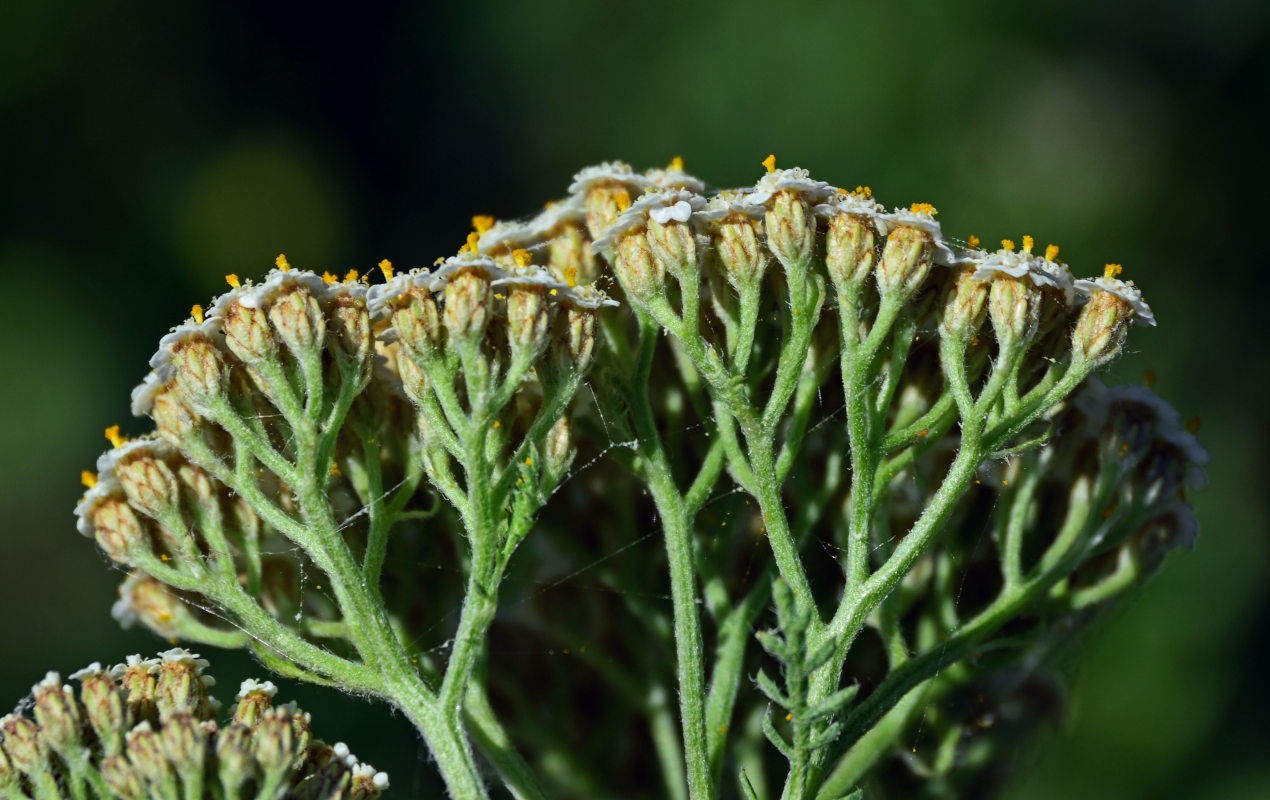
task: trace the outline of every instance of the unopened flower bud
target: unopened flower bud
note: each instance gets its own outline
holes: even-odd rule
[[[103,778],[113,794],[121,800],[147,800],[150,796],[146,789],[143,779],[124,754],[113,754],[103,759],[100,769]]]
[[[826,266],[831,280],[838,291],[845,293],[856,290],[874,268],[876,257],[875,247],[876,239],[876,229],[874,221],[862,214],[839,213],[833,215],[828,222],[826,233]]]
[[[553,426],[546,436],[544,451],[544,460],[547,473],[553,476],[564,476],[577,451],[572,445],[571,428],[567,417],[561,417]]]
[[[124,700],[113,678],[103,670],[100,663],[95,663],[70,676],[81,683],[80,696],[83,710],[105,755],[110,756],[122,752],[127,719],[125,714]]]
[[[140,775],[155,789],[158,796],[176,796],[176,780],[171,765],[168,761],[159,735],[148,721],[143,721],[134,727],[127,735],[127,747],[129,759]],[[169,787],[170,794],[163,791]]]
[[[226,384],[226,371],[223,355],[210,340],[202,335],[185,339],[177,343],[172,350],[171,362],[176,371],[176,382],[186,397],[197,405],[206,407],[211,404],[212,400],[223,392]]]
[[[96,541],[109,558],[118,563],[131,564],[133,549],[145,546],[145,534],[135,513],[124,499],[117,497],[109,497],[97,504],[90,513]]]
[[[13,765],[20,771],[33,778],[49,771],[47,743],[40,734],[40,729],[33,721],[17,714],[8,714],[0,718],[0,734],[3,748]]]
[[[185,401],[177,387],[172,385],[155,395],[151,416],[155,422],[157,432],[162,438],[175,446],[179,445],[185,437],[196,430],[197,416]]]
[[[382,791],[387,789],[389,785],[388,774],[375,770],[371,765],[359,763],[352,768],[351,776],[350,797],[354,800],[365,800],[378,797]]]
[[[21,775],[5,751],[2,744],[0,744],[0,796],[22,797],[21,790]]]
[[[755,223],[747,217],[723,219],[714,229],[712,241],[722,266],[725,279],[737,290],[754,285],[761,279],[767,265],[767,256],[758,237]]]
[[[269,307],[268,316],[279,336],[297,357],[311,356],[322,347],[325,333],[325,322],[319,304],[307,287],[296,285],[278,295]]]
[[[335,300],[329,314],[331,321],[332,334],[339,350],[364,368],[369,367],[369,357],[371,350],[370,321],[364,298],[353,294],[340,294]]]
[[[274,708],[265,712],[260,719],[253,737],[253,747],[256,759],[266,775],[284,774],[290,770],[297,754],[297,744],[290,712],[283,708]]]
[[[236,796],[239,789],[256,775],[256,762],[251,748],[252,732],[248,726],[235,722],[220,731],[217,737],[216,750],[219,780],[229,796]]]
[[[875,276],[880,293],[884,296],[898,294],[903,297],[910,296],[920,287],[930,269],[934,247],[930,233],[920,228],[903,224],[893,227],[887,238],[880,261],[875,271]]]
[[[769,248],[784,265],[805,265],[809,262],[816,243],[816,220],[807,202],[799,192],[786,190],[777,192],[772,198],[769,209],[765,216],[765,231]]]
[[[653,255],[663,269],[680,278],[695,268],[697,263],[696,244],[692,230],[688,223],[692,212],[691,206],[685,201],[680,201],[673,206],[654,209],[650,212],[646,235],[646,240]]]
[[[162,654],[163,661],[155,686],[155,701],[162,721],[173,715],[179,713],[198,714],[205,710],[208,698],[207,685],[212,677],[201,674],[209,662],[180,648],[175,648]]]
[[[1003,345],[1029,337],[1035,333],[1038,317],[1039,293],[1028,279],[1012,277],[1008,275],[999,275],[991,282],[988,304],[989,313],[997,338]]]
[[[472,269],[465,269],[460,271],[445,284],[444,297],[443,322],[451,340],[466,346],[473,346],[484,336],[489,316],[489,300],[491,292],[489,280],[481,273]]]
[[[277,686],[270,681],[257,681],[253,679],[247,679],[242,682],[237,697],[237,704],[232,720],[253,729],[265,712],[272,708],[272,700],[277,691]]]
[[[45,742],[56,752],[64,756],[81,750],[84,746],[80,734],[82,726],[82,713],[70,687],[63,686],[60,675],[56,672],[49,672],[43,680],[33,688],[35,719],[40,728]]]
[[[439,307],[431,293],[420,287],[416,287],[406,296],[407,300],[396,308],[392,316],[392,323],[402,344],[410,351],[420,356],[424,356],[431,353],[442,344],[442,330]]]
[[[981,327],[987,315],[987,303],[989,292],[989,281],[975,279],[973,269],[965,269],[960,272],[944,306],[940,328],[942,335],[957,339],[964,339],[975,334]]]
[[[628,295],[637,300],[646,300],[664,292],[665,275],[664,264],[654,257],[649,247],[645,233],[642,230],[620,236],[617,241],[613,264],[618,278]]]
[[[115,474],[132,506],[153,518],[160,518],[177,507],[179,500],[176,478],[171,469],[152,449],[138,448],[116,463]]]
[[[114,670],[120,677],[120,687],[125,696],[129,719],[134,720],[158,720],[158,715],[155,700],[155,690],[159,668],[158,659],[142,659],[138,654],[127,657],[125,664],[117,666]]]
[[[507,298],[507,311],[508,339],[514,356],[524,352],[536,356],[546,344],[550,323],[549,307],[546,301],[545,287],[530,285],[515,285],[509,291]]]
[[[632,197],[638,195],[649,183],[646,177],[634,173],[630,166],[622,162],[608,162],[584,169],[575,175],[569,190],[571,194],[583,196],[586,210],[586,223],[592,239],[599,238],[611,222],[630,207]]]
[[[596,333],[596,322],[597,308],[583,308],[570,305],[566,311],[566,331],[565,344],[568,355],[574,369],[584,374],[589,368],[592,360]]]
[[[246,364],[255,364],[274,356],[276,351],[276,340],[266,312],[258,307],[249,307],[237,302],[231,302],[225,314],[223,324],[227,349]]]
[[[179,712],[173,714],[166,719],[159,733],[162,748],[168,759],[175,767],[184,780],[195,779],[202,774],[206,760],[208,732],[189,712]]]
[[[1114,276],[1119,273],[1119,265],[1108,265],[1105,275],[1095,280],[1080,280],[1075,282],[1075,289],[1090,296],[1089,301],[1082,309],[1073,332],[1072,344],[1075,354],[1099,367],[1119,355],[1127,334],[1127,328],[1130,321],[1146,325],[1155,325],[1155,319],[1149,307],[1142,298],[1141,292],[1130,282],[1121,281]]]

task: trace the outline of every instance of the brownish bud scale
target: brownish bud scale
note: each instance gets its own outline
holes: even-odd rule
[[[680,278],[696,268],[697,258],[695,238],[690,225],[670,218],[665,224],[650,216],[645,236],[650,251],[662,269]]]
[[[112,561],[125,564],[132,564],[132,554],[135,549],[146,545],[146,535],[135,513],[124,499],[117,497],[109,497],[96,505],[90,513],[97,543]]]
[[[331,322],[331,332],[339,350],[364,369],[368,367],[372,344],[369,316],[364,299],[350,294],[340,294],[334,301],[329,314]]]
[[[442,329],[439,308],[432,294],[424,289],[415,286],[407,295],[404,302],[397,306],[392,315],[392,323],[402,344],[411,352],[419,356],[426,356],[440,347],[442,339]]]
[[[755,285],[762,277],[767,265],[767,255],[758,237],[756,226],[752,220],[742,217],[724,219],[714,227],[711,238],[723,270],[724,277],[733,288],[740,290],[744,287]]]
[[[876,259],[876,228],[874,222],[863,214],[840,213],[833,216],[828,223],[826,233],[826,266],[831,280],[838,291],[845,293],[857,290],[868,275],[873,272]]]
[[[905,298],[912,295],[923,283],[930,269],[933,253],[933,241],[930,234],[921,228],[901,224],[894,227],[888,234],[881,258],[874,273],[880,293],[885,296],[898,295]]]
[[[0,734],[3,738],[2,745],[12,764],[19,770],[32,778],[46,773],[51,769],[48,760],[48,747],[35,722],[17,714],[10,714],[0,718]]]
[[[507,296],[507,312],[508,338],[514,357],[526,352],[532,358],[536,357],[546,345],[550,324],[550,308],[545,296],[546,287],[516,285],[511,288]]]
[[[199,406],[209,406],[215,397],[223,393],[227,380],[227,372],[222,352],[206,337],[198,336],[181,341],[173,347],[171,361],[176,371],[176,382],[186,397]]]
[[[116,464],[115,473],[131,505],[145,514],[156,519],[164,516],[176,508],[179,502],[179,497],[176,477],[169,466],[152,452],[138,450],[127,455]]]
[[[236,796],[241,787],[256,776],[256,765],[251,746],[252,732],[248,726],[234,722],[218,733],[216,745],[216,751],[219,780],[230,796]]]
[[[114,754],[103,759],[100,769],[103,778],[110,789],[120,800],[146,800],[149,796],[142,778],[138,772],[129,761],[127,757],[121,754]]]
[[[987,315],[987,303],[989,292],[989,282],[974,278],[975,269],[964,269],[958,275],[944,306],[940,329],[942,335],[956,339],[964,339],[975,334],[982,327]]]
[[[76,754],[84,748],[80,733],[82,728],[83,717],[80,707],[69,687],[63,687],[59,673],[49,672],[44,680],[33,688],[35,720],[39,727],[44,741],[56,752],[66,757],[72,754]]]
[[[1112,360],[1120,353],[1127,335],[1128,324],[1133,314],[1133,306],[1122,297],[1107,291],[1096,291],[1081,310],[1072,334],[1072,345],[1074,353],[1084,360],[1100,366]]]
[[[325,337],[325,321],[318,303],[305,286],[294,286],[275,298],[268,311],[269,318],[281,339],[297,357],[311,356],[320,349]]]
[[[223,329],[226,339],[226,345],[230,352],[247,364],[254,364],[275,356],[277,343],[266,312],[258,307],[247,307],[238,302],[231,302],[223,320]]]
[[[592,284],[599,276],[599,267],[585,230],[579,225],[571,224],[565,226],[562,231],[548,242],[547,251],[547,267],[553,276],[571,287]]]
[[[597,308],[582,308],[570,305],[566,311],[565,345],[570,360],[575,370],[584,374],[589,368],[592,361],[595,341]]]
[[[783,190],[773,194],[765,219],[765,231],[769,248],[784,265],[805,265],[809,263],[816,244],[817,222],[807,202],[799,192]]]
[[[464,346],[475,346],[484,335],[489,320],[489,300],[491,292],[489,280],[480,271],[465,268],[452,277],[446,284],[444,292],[443,322],[451,340]]]
[[[102,669],[98,662],[72,676],[81,682],[80,698],[84,712],[105,756],[111,756],[122,752],[127,721],[123,698],[113,678]]]
[[[663,263],[654,257],[649,247],[645,233],[639,231],[623,235],[617,240],[614,261],[614,267],[622,286],[630,297],[642,301],[664,292],[665,274]]]
[[[1032,285],[1030,280],[1017,278],[1006,275],[999,275],[991,281],[988,304],[989,315],[998,340],[1003,345],[1033,336],[1036,331],[1039,293]]]

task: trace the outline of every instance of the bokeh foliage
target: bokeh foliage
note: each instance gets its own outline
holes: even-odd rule
[[[727,185],[753,181],[767,152],[841,184],[869,183],[887,203],[933,202],[950,234],[1054,240],[1079,273],[1116,260],[1143,285],[1162,327],[1138,336],[1116,372],[1130,382],[1153,369],[1161,394],[1204,421],[1202,438],[1213,454],[1209,488],[1197,496],[1202,538],[1089,641],[1069,731],[1045,739],[1014,798],[1240,798],[1270,794],[1269,737],[1257,711],[1270,705],[1259,671],[1270,655],[1265,337],[1261,330],[1258,201],[1268,178],[1259,117],[1270,85],[1270,7],[1248,0],[1101,3],[886,0],[636,4],[495,0],[479,4],[377,4],[356,15],[281,4],[9,0],[0,6],[0,263],[6,300],[0,328],[0,604],[7,612],[0,648],[0,701],[16,700],[48,668],[71,670],[104,653],[151,652],[149,635],[118,630],[108,614],[116,576],[72,529],[78,474],[106,445],[100,430],[127,416],[127,391],[141,376],[158,335],[222,287],[222,274],[262,275],[280,250],[299,266],[340,271],[390,257],[400,266],[422,265],[457,248],[472,213],[526,214],[584,164],[620,156],[643,168],[682,154],[692,171]],[[424,791],[413,732],[402,720],[333,693],[298,687],[293,694],[331,724],[342,714],[349,744],[392,774],[397,791]],[[240,656],[216,656],[226,681],[261,670]]]

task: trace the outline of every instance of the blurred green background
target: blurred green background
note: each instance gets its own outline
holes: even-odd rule
[[[119,576],[73,528],[79,474],[106,445],[101,430],[115,421],[135,435],[145,426],[128,418],[128,389],[141,378],[158,336],[223,287],[224,273],[261,276],[281,250],[298,266],[341,271],[391,257],[399,267],[425,264],[461,244],[471,213],[519,216],[562,194],[576,168],[608,158],[656,167],[676,155],[716,187],[753,181],[768,153],[840,185],[871,184],[885,203],[934,202],[949,233],[1056,241],[1079,274],[1116,260],[1144,289],[1162,325],[1136,334],[1116,373],[1129,382],[1154,369],[1163,395],[1204,422],[1202,438],[1213,454],[1209,488],[1197,494],[1202,539],[1091,636],[1068,727],[1039,741],[1012,798],[1270,798],[1267,667],[1270,662],[1270,545],[1267,540],[1267,364],[1260,242],[1267,174],[1262,116],[1270,91],[1270,4],[1257,0],[1097,3],[1038,0],[633,3],[493,0],[461,5],[362,3],[357,13],[278,3],[5,0],[0,6],[0,601],[0,707],[18,699],[44,672],[166,647],[141,631],[120,632],[108,612]],[[392,773],[397,797],[424,791],[430,774],[408,725],[388,712],[320,689],[285,689],[315,712],[316,727]],[[223,687],[260,670],[241,654],[210,653]]]

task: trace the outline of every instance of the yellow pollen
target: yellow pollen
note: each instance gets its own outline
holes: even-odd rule
[[[863,198],[867,199],[873,197],[873,190],[868,186],[858,185],[853,193]]]
[[[475,254],[479,253],[478,244],[479,238],[479,234],[475,232],[472,232],[467,235],[466,243],[459,250],[460,253],[470,253]]]
[[[338,277],[328,271],[324,271],[322,278],[325,283],[334,283],[338,281]]]
[[[938,212],[936,208],[931,204],[927,203],[912,203],[909,210],[913,213],[923,213],[935,216]]]
[[[981,240],[976,236],[972,234],[967,239],[967,246],[973,249],[979,247]]]
[[[338,476],[343,475],[338,465],[333,462],[330,469],[330,476]]]
[[[1116,278],[1122,271],[1123,267],[1119,264],[1106,264],[1104,270],[1104,276],[1108,278]]]
[[[104,434],[105,438],[111,443],[113,447],[119,447],[126,443],[128,439],[120,434],[120,426],[116,424],[105,429]]]
[[[445,261],[445,257],[438,257],[433,263],[434,266],[440,265]]]
[[[774,154],[769,154],[761,163],[766,169],[767,173],[772,173],[775,171],[776,163],[776,158]]]
[[[528,466],[532,466],[533,460],[532,462],[532,457],[527,457],[525,460],[525,465]]]
[[[1047,247],[1045,253],[1045,259],[1049,261],[1055,261],[1060,253],[1060,248],[1058,245],[1050,243]]]
[[[1009,251],[1014,251],[1016,246],[1014,241],[1009,239],[1001,240],[1002,249]]]
[[[391,263],[387,258],[379,262],[378,266],[384,276],[385,280],[392,280],[394,273],[394,269]]]
[[[495,223],[494,217],[487,215],[476,215],[471,218],[472,226],[478,234],[482,234],[492,228]]]
[[[518,267],[524,268],[530,266],[532,262],[532,255],[528,250],[522,249],[514,249],[512,253],[513,259]]]
[[[1025,253],[1031,254],[1035,244],[1034,236],[1024,235],[1022,240],[1023,244],[1022,251]]]
[[[229,274],[224,277],[228,285],[233,288],[240,288],[240,282],[237,274]]]
[[[501,422],[497,420],[495,420],[493,424],[493,429],[497,429],[501,427]]]
[[[87,470],[83,470],[81,473],[81,482],[84,487],[90,489],[94,487],[99,480],[94,472]]]
[[[346,274],[344,278],[344,282],[354,282],[358,280],[359,276],[358,270],[354,269],[350,269]]]
[[[285,254],[279,254],[275,260],[276,267],[283,272],[291,270],[291,266]]]
[[[571,288],[576,286],[577,268],[572,266],[566,268],[564,271],[564,275],[566,283]]]
[[[684,161],[682,157],[677,155],[672,158],[668,166],[668,170],[683,172],[684,170]]]
[[[849,195],[852,193],[847,189],[840,187],[836,187],[836,193],[844,195]]]
[[[199,304],[194,304],[191,308],[190,312],[191,316],[197,324],[203,324],[204,320],[204,314],[203,307]]]
[[[615,193],[614,200],[620,212],[625,212],[630,207],[631,201],[630,195],[624,190]]]

